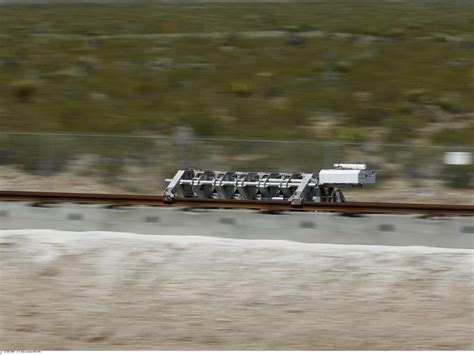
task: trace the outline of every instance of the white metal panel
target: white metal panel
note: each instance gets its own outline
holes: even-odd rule
[[[365,164],[350,164],[342,163],[338,163],[333,165],[334,168],[347,169],[354,169],[363,170],[367,169],[367,165]]]
[[[444,164],[449,165],[468,165],[472,164],[472,157],[470,152],[446,152],[444,156]]]
[[[341,169],[325,169],[320,171],[319,176],[319,184],[348,184],[350,185],[355,184],[368,184],[375,183],[375,174],[372,170]]]

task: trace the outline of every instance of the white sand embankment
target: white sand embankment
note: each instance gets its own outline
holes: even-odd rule
[[[0,231],[0,349],[79,349],[102,350],[227,349],[270,350],[305,349],[309,350],[344,349],[474,349],[474,256],[472,251],[421,247],[396,247],[307,244],[284,241],[235,240],[204,237],[154,236],[106,232],[71,232],[26,230]]]

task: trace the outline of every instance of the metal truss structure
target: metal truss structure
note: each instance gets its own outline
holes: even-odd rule
[[[185,198],[215,199],[270,200],[285,200],[290,201],[292,205],[299,204],[306,200],[316,202],[345,202],[344,196],[340,188],[344,186],[361,186],[375,183],[375,172],[367,169],[366,164],[334,164],[334,168],[322,170],[318,173],[286,173],[222,171],[187,169],[179,170],[172,179],[166,179],[168,184],[163,195],[166,199],[171,200],[176,197]]]

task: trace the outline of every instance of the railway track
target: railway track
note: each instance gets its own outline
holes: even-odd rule
[[[76,193],[46,192],[0,191],[0,202],[23,202],[37,205],[60,204],[70,203],[75,204],[94,204],[112,206],[140,206],[173,207],[204,209],[249,209],[270,212],[296,211],[303,212],[332,212],[355,215],[360,214],[408,214],[434,216],[474,216],[474,205],[421,204],[417,203],[385,203],[363,202],[325,203],[306,202],[298,206],[291,206],[288,201],[270,200],[218,200],[187,198],[176,198],[171,202],[166,200],[163,196],[157,195],[106,194]]]

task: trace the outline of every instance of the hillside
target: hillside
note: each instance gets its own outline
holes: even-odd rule
[[[70,132],[171,134],[177,126],[190,125],[198,136],[327,140],[364,142],[472,145],[474,130],[474,36],[472,32],[474,5],[469,2],[358,2],[344,0],[336,2],[253,4],[97,4],[3,5],[0,12],[0,20],[4,29],[0,37],[0,111],[0,130],[26,132]]]

